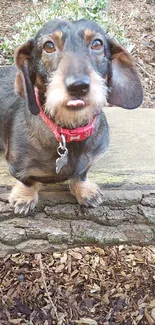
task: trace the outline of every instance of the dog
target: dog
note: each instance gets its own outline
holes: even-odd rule
[[[119,44],[109,37],[97,23],[84,19],[73,21],[67,21],[59,19],[50,21],[42,27],[34,38],[29,40],[18,48],[15,52],[15,66],[5,67],[0,67],[0,136],[4,144],[5,155],[10,173],[17,181],[10,194],[9,201],[15,212],[26,214],[35,207],[38,201],[38,192],[42,183],[62,182],[68,180],[71,192],[76,198],[79,204],[88,207],[95,207],[102,203],[102,194],[97,184],[90,181],[87,177],[88,170],[108,147],[109,139],[108,125],[102,109],[107,102],[114,105],[129,109],[137,108],[142,102],[143,98],[142,86],[131,55]]]

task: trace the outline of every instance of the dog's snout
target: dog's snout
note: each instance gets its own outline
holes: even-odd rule
[[[89,76],[84,76],[80,78],[76,78],[70,76],[65,79],[65,83],[67,90],[71,95],[78,96],[82,96],[87,94],[89,90],[90,84],[90,80]]]

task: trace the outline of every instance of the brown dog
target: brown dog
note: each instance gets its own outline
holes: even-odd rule
[[[109,38],[96,23],[88,20],[82,20],[71,22],[60,20],[53,20],[46,24],[37,34],[35,38],[30,40],[18,48],[15,54],[16,67],[4,67],[0,69],[1,84],[0,89],[0,136],[4,143],[9,169],[12,175],[18,180],[10,195],[10,203],[15,209],[15,213],[25,213],[34,208],[38,200],[38,191],[41,183],[59,182],[70,179],[70,190],[80,204],[94,207],[102,202],[102,195],[98,186],[87,179],[87,171],[100,154],[105,151],[108,145],[108,126],[102,108],[105,104],[106,100],[111,104],[130,109],[138,107],[142,103],[143,94],[141,84],[132,59],[129,53],[122,47]]]

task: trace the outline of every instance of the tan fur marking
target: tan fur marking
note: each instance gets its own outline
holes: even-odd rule
[[[33,206],[35,206],[38,202],[38,192],[40,188],[40,183],[36,183],[30,187],[26,186],[20,182],[18,181],[17,181],[10,194],[9,198],[9,202],[11,206],[14,206],[16,212],[16,207],[17,207],[22,204],[24,205],[25,204],[30,205],[33,201]]]
[[[62,34],[63,35],[61,30],[58,30],[53,33],[53,38],[56,40],[60,40],[62,38]]]
[[[43,177],[46,176],[44,177],[52,176],[39,169],[35,168],[34,169],[30,169],[29,171],[30,172],[28,173],[34,177]]]
[[[16,75],[14,86],[15,93],[19,95],[24,98],[25,98],[25,96],[23,84],[22,77],[20,72],[17,72]]]
[[[36,79],[36,84],[37,88],[42,90],[44,93],[46,90],[46,86],[39,74],[37,74]]]
[[[63,37],[62,39],[63,34],[61,30],[58,30],[54,32],[52,36],[53,36],[54,42],[57,47],[58,45],[58,48],[62,50],[64,45]]]
[[[74,179],[70,181],[70,189],[71,193],[75,196],[79,204],[84,204],[85,200],[90,200],[99,192],[100,192],[98,185],[92,182],[88,179],[85,181],[81,181],[77,179]]]
[[[84,32],[84,38],[86,42],[86,44],[89,44],[92,39],[95,35],[96,33],[91,30],[87,28]]]
[[[18,173],[18,178],[21,179],[19,178],[27,179],[32,176],[33,177],[46,177],[51,176],[38,168],[34,168],[36,167],[32,168],[27,170],[23,168],[23,170],[22,171]],[[42,139],[43,137],[42,144],[44,144],[43,140],[44,142],[45,140],[45,144],[47,143],[46,139],[44,140],[43,136]],[[34,130],[34,132],[34,137],[36,134]],[[25,159],[25,163],[26,163],[26,157]],[[29,161],[29,157],[27,160],[28,161]],[[21,182],[18,183],[22,184],[24,186]],[[28,188],[30,188],[29,186]]]

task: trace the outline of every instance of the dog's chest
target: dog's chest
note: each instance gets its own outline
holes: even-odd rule
[[[29,176],[35,178],[35,180],[45,183],[52,182],[57,182],[66,180],[76,176],[80,174],[84,171],[90,166],[91,162],[91,155],[87,147],[82,144],[73,143],[71,144],[67,144],[65,151],[61,151],[57,150],[58,146],[51,147],[51,149],[46,150],[38,152],[36,157],[31,157],[27,163],[27,170],[29,170],[31,175]]]

